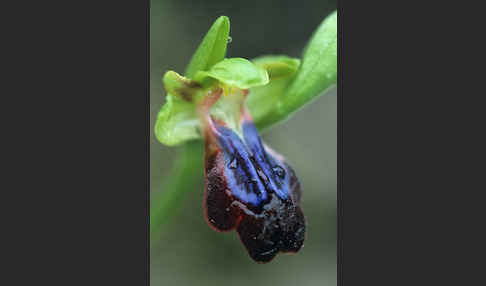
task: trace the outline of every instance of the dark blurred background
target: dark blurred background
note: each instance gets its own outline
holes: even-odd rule
[[[202,181],[194,182],[194,190],[190,192],[161,234],[161,242],[151,249],[151,285],[270,285],[336,285],[336,151],[337,147],[336,98],[336,89],[334,88],[298,112],[289,120],[276,126],[263,135],[263,140],[289,160],[300,179],[303,189],[302,207],[307,218],[307,236],[304,248],[296,255],[279,255],[269,264],[257,264],[252,261],[237,236],[236,232],[218,233],[208,227],[204,219],[202,206],[203,192]],[[182,74],[190,58],[210,26],[218,16],[225,15],[230,18],[232,42],[228,46],[227,57],[241,57],[249,59],[266,54],[284,54],[299,58],[304,46],[312,33],[326,16],[336,8],[336,0],[307,1],[229,1],[153,0],[151,5],[150,22],[151,73],[150,92],[151,109],[150,188],[152,193],[161,192],[179,148],[162,146],[154,137],[153,130],[156,116],[164,101],[165,93],[160,79],[166,70],[174,70]]]

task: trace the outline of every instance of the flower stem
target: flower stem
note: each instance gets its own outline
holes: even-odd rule
[[[168,223],[169,219],[177,210],[180,205],[182,200],[186,198],[188,191],[194,189],[202,189],[201,183],[203,176],[203,168],[202,164],[203,152],[201,141],[191,141],[184,144],[179,153],[165,187],[162,191],[152,195],[150,205],[150,237],[151,245],[158,242],[163,228]]]

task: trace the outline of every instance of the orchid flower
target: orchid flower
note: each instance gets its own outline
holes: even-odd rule
[[[291,114],[335,84],[337,71],[336,32],[337,15],[335,11],[323,21],[305,49],[302,60],[285,56],[264,56],[251,61],[241,58],[225,58],[229,34],[229,19],[224,16],[217,19],[208,32],[190,62],[184,76],[170,70],[164,75],[163,80],[167,93],[166,102],[159,113],[155,128],[156,137],[162,143],[169,146],[182,145],[195,140],[202,140],[204,152],[204,200],[203,204],[204,214],[210,227],[221,232],[236,230],[251,258],[257,262],[266,263],[275,257],[278,252],[298,252],[303,245],[306,231],[304,215],[300,206],[301,186],[295,172],[284,157],[265,144],[258,132],[288,118]],[[158,217],[160,209],[155,208],[151,215]],[[155,226],[151,217],[151,232]]]

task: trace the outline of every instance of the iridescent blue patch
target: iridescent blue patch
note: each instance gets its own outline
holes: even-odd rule
[[[244,141],[233,131],[221,125],[217,125],[217,129],[220,134],[218,141],[221,146],[225,163],[225,173],[228,185],[236,197],[246,203],[250,203],[255,206],[259,206],[264,201],[269,199],[268,193],[275,193],[282,199],[287,199],[289,194],[289,180],[285,175],[286,173],[283,164],[266,152],[254,125],[248,122],[243,124],[243,136]]]

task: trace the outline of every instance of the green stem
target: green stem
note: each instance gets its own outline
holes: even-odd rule
[[[203,175],[202,158],[203,160],[202,141],[190,141],[183,145],[181,150],[176,160],[172,171],[166,186],[162,191],[152,195],[150,203],[150,236],[151,244],[158,242],[164,225],[168,222],[169,217],[173,215],[176,211],[181,202],[186,196],[189,190],[196,188],[203,189],[200,185]]]

